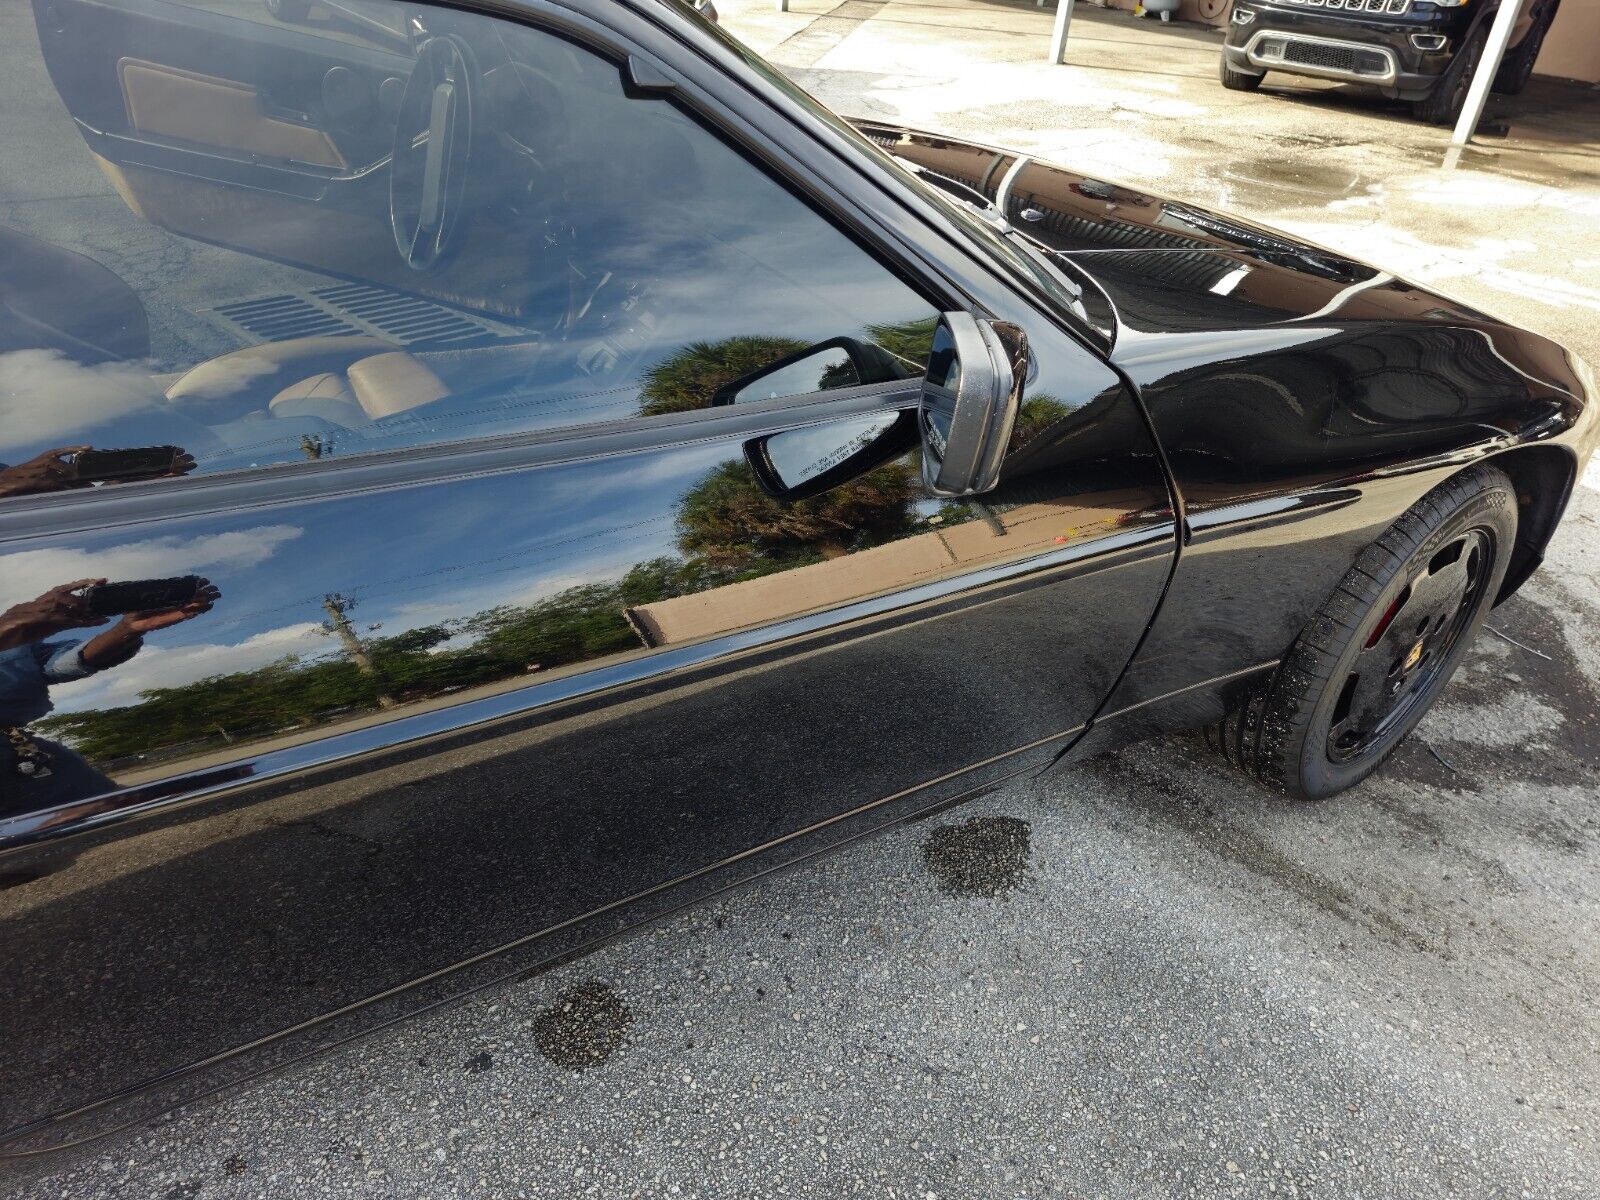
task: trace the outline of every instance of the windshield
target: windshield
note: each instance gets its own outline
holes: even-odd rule
[[[924,178],[920,169],[895,157],[872,141],[847,120],[832,111],[758,55],[714,25],[708,31],[722,40],[761,76],[911,186],[943,212],[979,253],[998,264],[1002,271],[1031,281],[1056,307],[1073,316],[1084,331],[1103,341],[1104,335],[1085,314],[1083,293],[1074,279],[1058,270],[1053,263],[1006,223],[1002,215],[981,194],[961,185],[962,199],[950,194],[943,179],[937,185]]]

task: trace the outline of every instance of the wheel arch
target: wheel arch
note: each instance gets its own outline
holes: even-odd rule
[[[1506,472],[1514,484],[1517,498],[1518,529],[1511,562],[1495,603],[1502,603],[1518,590],[1542,562],[1545,550],[1565,509],[1576,479],[1577,459],[1571,449],[1560,445],[1547,444],[1517,447],[1494,456],[1487,461]]]

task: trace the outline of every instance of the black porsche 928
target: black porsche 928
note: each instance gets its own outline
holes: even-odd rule
[[[0,1102],[5,1155],[57,1147],[242,1080],[428,1005],[574,954],[625,927],[979,790],[1168,729],[1201,726],[1240,768],[1293,796],[1323,798],[1370,773],[1438,696],[1486,615],[1534,570],[1597,435],[1589,370],[1560,346],[1384,272],[1264,228],[1000,150],[829,114],[678,0],[556,0],[440,5],[363,0],[36,0],[0,8]]]

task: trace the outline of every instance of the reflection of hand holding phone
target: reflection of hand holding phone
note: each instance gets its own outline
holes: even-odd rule
[[[72,462],[73,478],[78,484],[122,482],[182,475],[194,469],[195,459],[180,447],[171,445],[124,449],[85,449],[76,454]]]
[[[90,611],[81,593],[86,588],[105,584],[105,580],[83,579],[59,585],[36,598],[14,606],[0,614],[0,651],[40,641],[68,630],[103,625],[107,619]]]
[[[172,578],[111,583],[104,581],[85,589],[83,603],[101,621],[110,616],[120,615],[122,619],[84,646],[82,653],[85,662],[97,670],[120,664],[138,652],[145,634],[176,625],[210,611],[221,596],[220,590],[207,579],[192,575]]]
[[[24,462],[0,468],[0,497],[24,496],[70,489],[84,485],[75,482],[73,456],[88,450],[88,446],[72,446],[48,450]]]
[[[165,445],[125,449],[95,449],[89,446],[58,447],[44,452],[25,462],[8,467],[0,466],[0,497],[28,496],[84,488],[97,484],[110,484],[186,475],[196,468],[196,459],[181,447]]]
[[[93,615],[101,618],[183,607],[195,599],[203,581],[196,575],[169,578],[119,582],[102,582],[89,586],[82,594],[83,605]]]

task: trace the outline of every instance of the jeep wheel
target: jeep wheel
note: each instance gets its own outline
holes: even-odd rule
[[[1221,82],[1226,89],[1240,91],[1254,91],[1258,89],[1265,77],[1265,73],[1252,74],[1231,69],[1225,52],[1219,59]]]
[[[1461,47],[1427,96],[1413,104],[1413,112],[1418,119],[1434,124],[1449,125],[1457,119],[1463,107],[1486,42],[1486,30],[1481,26]]]

